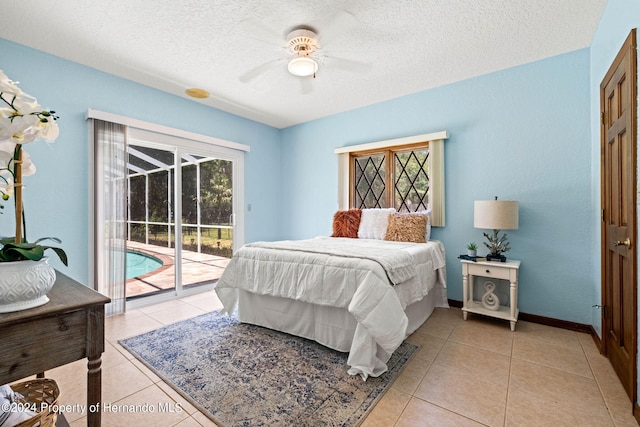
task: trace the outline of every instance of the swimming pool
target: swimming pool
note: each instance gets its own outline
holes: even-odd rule
[[[126,257],[126,280],[143,275],[153,271],[162,266],[163,264],[160,260],[152,256],[131,250],[127,250]]]

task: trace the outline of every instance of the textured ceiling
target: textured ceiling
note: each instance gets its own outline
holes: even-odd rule
[[[579,49],[589,46],[607,0],[394,0],[390,1],[230,0],[117,0],[103,1],[69,0],[43,1],[3,0],[3,10],[11,13],[0,13],[0,37],[183,97],[186,88],[199,87],[211,92],[211,98],[196,101],[248,118],[281,128],[461,80]],[[287,73],[286,34],[301,24],[313,28],[318,34],[320,48],[320,68],[315,79],[295,77]],[[254,77],[245,83],[240,77]]]

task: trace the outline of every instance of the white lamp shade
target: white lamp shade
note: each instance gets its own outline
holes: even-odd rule
[[[518,201],[494,200],[484,200],[482,201],[474,201],[474,228],[501,230],[512,229],[518,229]]]
[[[318,65],[316,61],[311,58],[307,57],[297,57],[288,62],[288,70],[291,74],[302,77],[313,75],[318,70]]]

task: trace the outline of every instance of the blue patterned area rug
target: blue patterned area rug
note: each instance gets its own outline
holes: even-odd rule
[[[223,316],[216,313],[210,313],[136,336],[119,342],[217,424],[225,426],[358,426],[417,350],[418,346],[405,342],[393,354],[388,364],[390,370],[378,378],[370,378],[364,383],[361,378],[348,375],[347,354],[329,349],[312,341],[252,325],[239,323],[236,317]]]

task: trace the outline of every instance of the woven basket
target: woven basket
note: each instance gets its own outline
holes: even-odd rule
[[[35,407],[38,412],[35,416],[16,425],[16,427],[55,427],[57,419],[57,412],[54,410],[58,400],[59,394],[59,388],[54,380],[45,378],[40,378],[11,385],[13,391],[23,396],[23,399],[18,399],[19,403]]]

